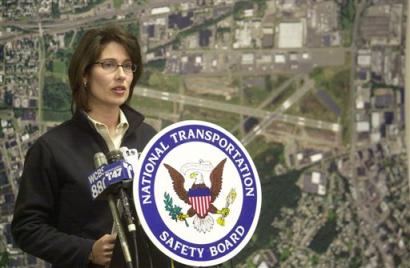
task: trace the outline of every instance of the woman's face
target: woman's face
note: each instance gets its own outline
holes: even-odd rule
[[[123,104],[128,99],[130,88],[129,88],[133,78],[133,73],[130,69],[131,59],[123,46],[115,42],[109,42],[104,48],[99,58],[96,62],[99,63],[93,65],[87,77],[85,77],[89,94],[88,101],[89,107],[94,111],[97,109],[109,109],[116,108]],[[126,65],[123,67],[118,67],[117,64]]]

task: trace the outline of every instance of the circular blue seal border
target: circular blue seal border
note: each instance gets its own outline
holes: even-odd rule
[[[230,133],[224,129],[214,124],[208,122],[193,120],[189,120],[176,123],[163,129],[152,138],[145,148],[140,157],[137,166],[135,179],[133,183],[133,192],[135,205],[139,219],[143,228],[153,243],[165,254],[177,261],[187,265],[200,266],[208,266],[220,264],[232,258],[242,250],[251,238],[255,230],[259,217],[261,205],[261,188],[258,174],[254,164],[248,153],[241,143]],[[143,190],[144,186],[142,176],[143,167],[149,164],[148,157],[160,146],[165,144],[170,147],[157,159],[157,164],[152,172],[152,179],[150,182],[150,188],[153,196],[154,194],[156,173],[165,156],[177,146],[191,142],[203,142],[215,147],[224,152],[227,157],[231,160],[239,175],[241,173],[233,158],[219,143],[215,143],[211,140],[201,139],[197,137],[179,141],[176,143],[172,136],[181,131],[187,131],[190,129],[194,130],[199,129],[216,133],[222,139],[233,145],[243,158],[244,162],[249,168],[250,175],[245,179],[251,179],[251,185],[255,188],[254,196],[246,196],[244,181],[241,180],[243,196],[242,208],[238,219],[234,226],[225,236],[218,240],[211,243],[203,244],[196,244],[186,241],[183,237],[179,237],[172,232],[165,223],[158,212],[156,197],[150,199],[150,202],[144,202],[144,194]],[[173,243],[189,249],[203,249],[199,257],[194,254],[182,254],[182,251],[178,253],[170,249],[163,240],[159,238],[164,231],[173,236]],[[240,238],[229,250],[216,254],[213,249],[218,249],[218,245],[224,244],[226,240],[232,242],[232,237],[237,238],[238,230],[242,233]],[[162,201],[162,197],[157,199]]]

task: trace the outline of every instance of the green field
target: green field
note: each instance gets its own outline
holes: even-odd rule
[[[114,9],[115,8],[117,9],[120,8],[123,3],[123,0],[113,0]]]
[[[316,88],[325,90],[332,98],[342,111],[340,122],[342,126],[342,139],[344,144],[346,145],[350,142],[351,130],[351,115],[348,108],[350,105],[351,90],[350,85],[350,77],[351,73],[350,66],[350,60],[348,60],[345,65],[337,67],[327,68],[317,68],[313,70],[311,74],[310,73],[311,78],[315,80]],[[348,56],[347,59],[351,59]]]
[[[274,99],[272,101],[268,107],[270,111],[271,110],[273,111],[275,110],[280,106],[282,105],[284,101],[288,99],[289,97],[295,93],[296,89],[296,85],[297,84],[293,83],[288,88],[283,91]]]
[[[58,122],[62,122],[68,120],[70,117],[71,119],[71,111],[68,110],[64,111],[46,110],[43,109],[43,120],[45,121]]]
[[[236,126],[236,125],[239,120],[239,116],[233,113],[221,112],[213,110],[202,108],[194,107],[190,107],[186,106],[184,110],[183,116],[182,116],[181,120],[201,120],[209,122],[214,123],[228,130]]]
[[[337,116],[323,105],[313,93],[309,93],[303,97],[296,105],[292,105],[286,113],[289,114],[299,116],[307,117],[320,120],[331,122],[337,122]]]
[[[157,72],[152,72],[149,77],[148,82],[149,86],[160,90],[177,93],[181,87],[182,79],[180,76],[174,75],[168,75]]]
[[[130,102],[130,104],[134,109],[138,110],[149,109],[149,110],[154,109],[158,112],[163,113],[173,113],[174,106],[173,103],[166,101],[157,100],[152,98],[148,98],[141,96],[133,96],[133,97]]]
[[[66,75],[66,66],[64,62],[59,60],[54,60],[53,63],[53,72],[56,73],[62,74]]]

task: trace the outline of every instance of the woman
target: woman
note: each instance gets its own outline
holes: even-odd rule
[[[12,223],[12,233],[17,244],[26,252],[52,263],[54,267],[102,267],[110,263],[116,238],[111,232],[113,222],[107,201],[92,201],[87,178],[94,171],[93,157],[98,152],[106,153],[124,146],[142,151],[147,142],[156,133],[152,127],[143,122],[144,116],[131,108],[127,104],[132,96],[133,89],[142,72],[142,64],[139,45],[134,37],[117,28],[113,27],[98,30],[94,29],[85,33],[72,57],[69,68],[69,79],[72,92],[72,104],[73,118],[47,132],[37,140],[27,153]],[[139,229],[138,246],[140,267],[171,267],[171,261],[156,249],[142,231]]]

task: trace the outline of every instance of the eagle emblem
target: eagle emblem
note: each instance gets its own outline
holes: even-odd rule
[[[225,157],[213,170],[211,163],[200,160],[199,163],[188,163],[182,166],[181,169],[182,174],[174,168],[169,165],[164,163],[165,168],[167,169],[172,180],[173,188],[179,199],[183,201],[190,206],[186,213],[180,213],[181,207],[176,209],[177,213],[173,217],[175,220],[184,221],[188,218],[193,217],[193,224],[195,229],[199,232],[205,233],[211,231],[214,224],[214,219],[208,214],[218,214],[222,216],[216,220],[218,223],[223,226],[225,217],[227,217],[230,211],[229,206],[235,197],[232,198],[232,190],[230,194],[230,203],[227,198],[226,206],[220,210],[216,208],[213,203],[218,197],[221,191],[223,178],[223,171],[226,160]],[[185,179],[183,174],[194,181],[191,187],[187,191],[184,186]],[[204,179],[203,172],[209,172],[211,170],[209,178],[211,184],[210,187],[207,186]]]

